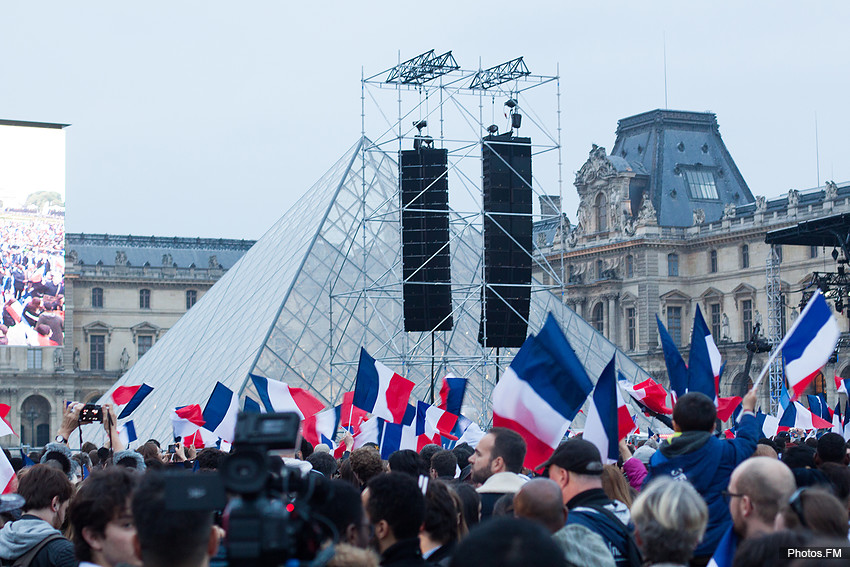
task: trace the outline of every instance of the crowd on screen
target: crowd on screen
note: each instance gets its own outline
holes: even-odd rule
[[[535,472],[523,467],[527,442],[511,429],[494,427],[473,447],[464,443],[449,450],[435,444],[395,452],[383,461],[375,444],[356,448],[349,434],[342,442],[346,450],[338,459],[330,447],[301,442],[300,450],[284,461],[305,477],[321,477],[329,489],[327,500],[315,504],[313,512],[332,528],[322,546],[334,546],[328,565],[396,566],[551,565],[638,567],[642,565],[708,565],[762,566],[847,564],[833,558],[794,556],[787,551],[815,546],[847,551],[850,498],[850,446],[839,433],[804,436],[783,431],[770,439],[762,437],[755,413],[756,393],[746,395],[734,440],[715,433],[716,411],[713,400],[695,391],[679,398],[673,410],[674,435],[661,441],[657,436],[620,442],[618,462],[603,462],[596,446],[578,436],[565,440]],[[216,447],[196,448],[177,444],[167,450],[155,439],[129,451],[115,429],[113,408],[104,405],[109,440],[101,448],[86,442],[80,451],[72,451],[65,442],[76,429],[82,404],[69,404],[55,442],[32,454],[7,455],[15,469],[10,492],[0,499],[0,560],[11,565],[25,555],[30,565],[85,566],[225,565],[228,518],[208,511],[169,511],[165,490],[165,473],[177,470],[189,475],[219,469],[229,456]]]
[[[0,345],[35,346],[53,346],[62,345],[64,341],[64,219],[60,217],[13,216],[4,219],[0,226],[0,298],[2,302],[2,320],[0,324]]]

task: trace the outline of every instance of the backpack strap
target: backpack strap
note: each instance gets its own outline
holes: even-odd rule
[[[626,549],[620,551],[625,553],[631,567],[639,567],[643,564],[640,552],[633,537],[628,532],[627,526],[611,511],[603,506],[593,505],[585,505],[576,508],[571,511],[590,511],[598,513],[608,518],[613,524],[617,526],[624,536]]]
[[[54,533],[43,539],[26,553],[18,558],[12,561],[10,565],[13,567],[29,567],[29,566],[41,550],[51,542],[58,539],[63,539],[62,535],[58,533]]]

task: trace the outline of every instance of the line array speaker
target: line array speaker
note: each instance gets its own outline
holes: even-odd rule
[[[532,232],[531,139],[526,137],[515,137],[509,134],[485,136],[482,141],[484,232],[484,280],[486,285],[482,294],[482,315],[479,327],[479,342],[486,347],[520,347],[526,338],[530,301]]]
[[[406,331],[418,331],[451,330],[453,325],[449,244],[448,187],[447,180],[447,150],[422,147],[412,150],[403,150],[399,153],[401,197],[404,327]]]

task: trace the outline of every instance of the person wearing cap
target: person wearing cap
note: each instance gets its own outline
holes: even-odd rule
[[[694,553],[694,563],[707,562],[716,549],[722,537],[732,523],[729,507],[722,493],[728,488],[733,469],[753,454],[759,437],[757,420],[755,416],[756,392],[753,388],[742,400],[742,413],[737,428],[735,439],[728,440],[715,437],[716,409],[713,400],[700,392],[690,392],[680,397],[674,407],[672,420],[676,434],[669,441],[662,444],[650,460],[645,485],[661,476],[670,476],[675,479],[689,481],[705,500],[709,510],[709,520],[705,535]]]
[[[628,508],[623,503],[610,499],[603,490],[601,476],[604,468],[598,448],[590,442],[582,439],[571,439],[561,444],[542,466],[546,474],[560,486],[563,501],[568,511],[566,525],[579,524],[600,535],[612,554],[617,567],[640,567],[641,563],[640,553],[633,537]]]
[[[526,451],[525,441],[517,432],[501,427],[492,427],[480,441],[469,461],[471,468],[471,479],[474,484],[478,484],[477,491],[481,498],[481,521],[491,517],[496,502],[506,494],[515,494],[528,479],[520,475],[525,457]]]

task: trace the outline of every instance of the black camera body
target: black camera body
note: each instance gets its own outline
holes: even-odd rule
[[[330,497],[327,484],[321,475],[313,474],[302,477],[299,470],[285,466],[280,458],[269,452],[295,449],[300,443],[298,414],[290,412],[260,414],[242,413],[238,416],[232,453],[221,464],[217,475],[182,475],[169,499],[173,509],[214,508],[212,502],[221,502],[216,508],[221,510],[225,492],[232,496],[224,511],[228,565],[232,567],[257,567],[282,565],[293,559],[303,561],[315,558],[323,541],[333,534],[334,530],[323,527],[311,512],[312,505],[323,503]]]
[[[85,424],[97,422],[103,422],[103,410],[102,406],[95,404],[85,404],[83,408],[81,409],[78,420],[80,424]]]

